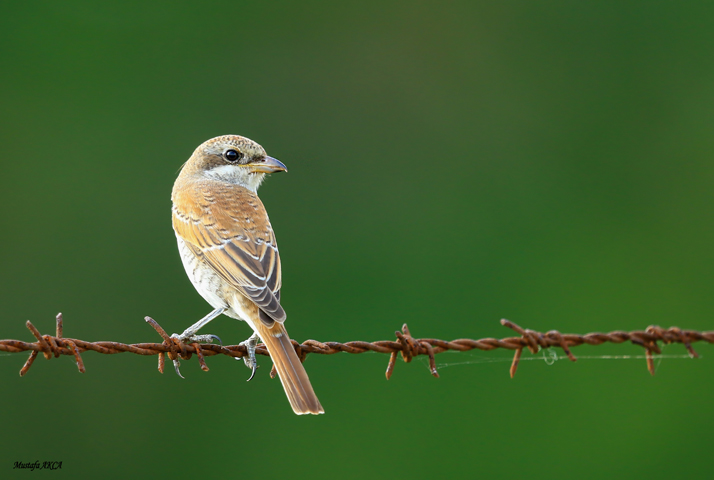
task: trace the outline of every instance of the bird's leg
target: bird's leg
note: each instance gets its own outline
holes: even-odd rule
[[[251,377],[247,380],[249,381],[253,378],[256,372],[257,367],[258,367],[255,353],[257,344],[260,339],[259,335],[255,331],[250,338],[240,343],[239,345],[245,345],[248,355],[249,356],[243,358],[245,365],[252,370]]]
[[[170,336],[184,343],[203,342],[211,343],[214,339],[218,340],[222,345],[221,339],[215,335],[198,335],[196,334],[198,330],[223,313],[227,309],[222,307],[214,310],[193,325],[186,329],[183,333],[179,335],[175,333]]]
[[[217,336],[208,334],[204,335],[197,335],[196,332],[225,311],[225,308],[217,308],[211,312],[193,325],[188,328],[180,335],[175,333],[171,335],[171,338],[177,339],[181,342],[188,343],[198,342],[207,343],[211,343],[215,338],[222,345],[221,339]],[[181,374],[179,368],[180,365],[177,357],[173,362],[176,372],[181,378],[185,378]]]

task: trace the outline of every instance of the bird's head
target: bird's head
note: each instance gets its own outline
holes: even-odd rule
[[[199,146],[183,167],[182,174],[200,175],[217,180],[242,186],[255,192],[268,173],[287,171],[286,166],[278,160],[267,155],[263,147],[250,139],[236,135],[225,135],[208,140]]]

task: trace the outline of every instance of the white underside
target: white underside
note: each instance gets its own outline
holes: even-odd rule
[[[239,292],[231,292],[233,289],[218,275],[209,267],[201,263],[197,259],[188,247],[183,239],[177,236],[178,249],[186,272],[190,280],[199,294],[215,309],[220,308],[225,308],[224,314],[232,318],[238,319],[246,322],[254,329],[248,313],[243,310]]]

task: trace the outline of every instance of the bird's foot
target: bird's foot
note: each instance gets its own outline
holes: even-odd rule
[[[197,335],[197,332],[209,322],[224,312],[226,308],[217,308],[211,312],[193,325],[186,329],[183,333],[179,335],[175,333],[170,337],[178,340],[183,343],[212,343],[215,338],[222,345],[221,339],[215,335]]]
[[[244,364],[253,371],[251,375],[247,381],[251,381],[254,376],[258,367],[255,353],[257,344],[260,338],[257,333],[253,333],[250,338],[244,341],[239,344],[245,346],[248,354],[247,356],[243,357]]]
[[[171,335],[171,339],[177,339],[179,342],[187,344],[196,343],[211,343],[216,339],[222,347],[222,341],[218,336],[209,334],[199,335],[195,334],[195,332],[188,329],[180,335],[175,333]],[[184,378],[179,369],[180,365],[179,361],[177,358],[172,361],[176,372],[179,377]]]
[[[222,347],[222,342],[219,336],[209,334],[197,335],[193,330],[192,332],[190,329],[185,331],[179,335],[175,333],[170,337],[176,339],[185,344],[196,343],[213,343],[213,340],[217,340]]]

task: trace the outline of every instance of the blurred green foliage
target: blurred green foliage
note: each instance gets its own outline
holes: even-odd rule
[[[343,341],[388,339],[406,320],[415,336],[449,338],[511,335],[497,321],[504,316],[528,328],[569,332],[646,328],[649,324],[713,330],[714,198],[714,6],[703,2],[151,2],[5,2],[0,15],[0,118],[2,201],[1,338],[32,339],[22,324],[30,318],[43,333],[52,333],[54,314],[64,312],[66,337],[148,343],[159,339],[142,317],[152,315],[170,332],[181,331],[210,310],[183,273],[170,223],[170,191],[177,171],[199,143],[219,134],[238,133],[256,140],[291,170],[269,179],[260,192],[278,236],[283,262],[283,300],[293,338]],[[309,357],[306,366],[327,414],[316,418],[294,417],[266,358],[255,380],[246,385],[249,370],[227,358],[209,358],[210,373],[201,372],[195,359],[183,364],[184,381],[169,371],[159,376],[154,357],[84,355],[87,372],[80,376],[70,359],[38,360],[26,378],[17,377],[25,355],[2,355],[0,477],[15,478],[14,461],[64,461],[55,478],[85,476],[229,475],[233,477],[392,478],[451,476],[463,478],[546,478],[565,474],[579,478],[706,478],[710,462],[705,453],[714,425],[711,346],[699,344],[702,361],[664,359],[651,379],[642,361],[523,362],[515,380],[508,378],[508,352],[447,353],[439,356],[441,379],[430,378],[424,361],[397,365],[391,382],[384,381],[385,355]],[[249,336],[247,325],[222,317],[208,329],[233,345]],[[637,347],[626,345],[574,349],[575,355],[642,354]],[[664,353],[684,354],[682,346],[671,346]]]

